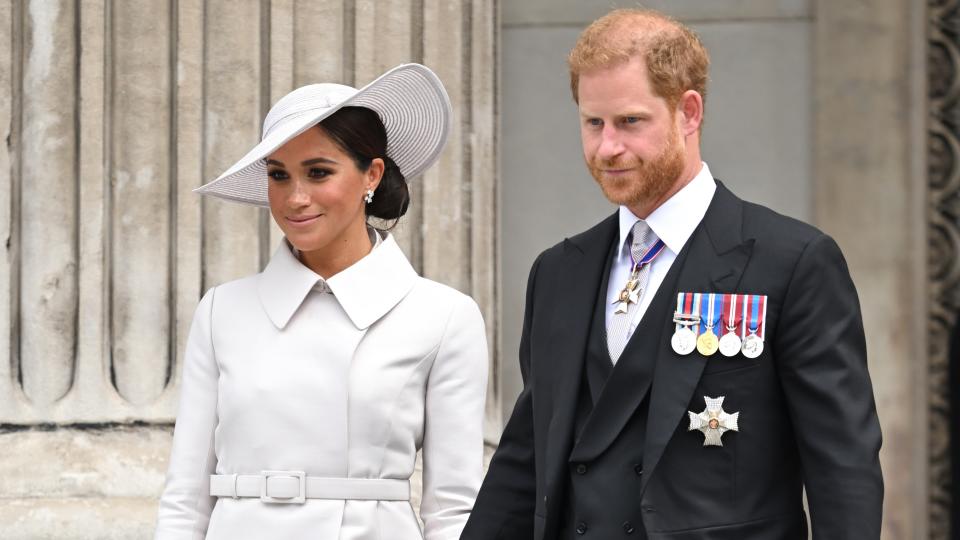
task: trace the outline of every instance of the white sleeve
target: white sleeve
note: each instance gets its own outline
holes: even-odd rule
[[[218,421],[217,408],[219,368],[215,359],[211,334],[212,309],[215,289],[211,289],[202,298],[195,312],[185,351],[180,389],[180,398],[171,454],[165,487],[161,497],[155,540],[203,540],[215,499],[209,495],[209,478],[216,466],[214,435]]]
[[[423,463],[423,489],[421,512],[426,540],[458,540],[470,514],[483,477],[483,435],[484,411],[488,371],[488,352],[484,323],[479,308],[470,297],[460,296],[448,322],[427,381],[424,440],[422,449]]]

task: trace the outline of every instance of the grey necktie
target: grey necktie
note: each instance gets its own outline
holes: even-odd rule
[[[639,298],[641,298],[647,285],[651,264],[644,264],[634,277],[633,267],[631,267],[631,280],[637,281],[634,290],[634,301],[627,303],[625,313],[620,309],[616,310],[612,316],[607,331],[607,338],[608,350],[612,361],[616,363],[623,351],[630,337],[630,327],[638,306]],[[656,235],[644,220],[638,220],[633,226],[627,238],[630,245],[632,260],[634,264],[640,261],[657,239]]]

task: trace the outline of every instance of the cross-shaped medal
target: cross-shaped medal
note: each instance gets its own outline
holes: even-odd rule
[[[630,304],[638,304],[641,290],[638,286],[639,281],[637,277],[639,273],[639,267],[633,271],[630,278],[624,288],[620,293],[618,297],[613,303],[618,305],[614,313],[617,314],[623,314],[627,313]]]
[[[704,446],[722,446],[721,436],[727,431],[738,431],[738,421],[739,411],[731,414],[725,412],[722,407],[724,396],[717,398],[712,398],[704,396],[706,407],[704,411],[698,414],[688,410],[690,425],[688,431],[699,430],[705,435]]]

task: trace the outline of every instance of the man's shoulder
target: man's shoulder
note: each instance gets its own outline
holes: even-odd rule
[[[764,205],[738,199],[741,209],[741,238],[751,244],[752,259],[760,262],[769,274],[793,275],[793,269],[807,256],[819,261],[831,261],[845,264],[842,252],[836,241],[828,234],[813,225],[796,218],[784,215]]]
[[[825,234],[813,225],[796,218],[782,214],[764,205],[743,200],[743,229],[747,236],[758,238],[767,238],[784,243],[806,243]]]
[[[722,191],[737,202],[741,209],[742,238],[753,239],[767,245],[780,247],[792,251],[797,248],[801,249],[813,240],[826,236],[824,232],[813,225],[799,219],[782,214],[764,205],[739,198],[721,184],[718,188],[717,194],[721,196]]]
[[[587,248],[599,245],[610,245],[613,239],[613,235],[618,233],[617,213],[614,213],[584,231],[567,237],[542,251],[536,260],[542,262],[549,263],[565,257],[572,253],[577,254],[584,252]]]

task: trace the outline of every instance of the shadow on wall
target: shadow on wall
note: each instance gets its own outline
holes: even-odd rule
[[[951,524],[950,530],[954,531],[954,538],[960,537],[960,421],[954,416],[950,426],[949,450],[951,469]],[[948,359],[949,363],[948,367],[949,411],[960,411],[960,314],[958,314],[950,336]]]

